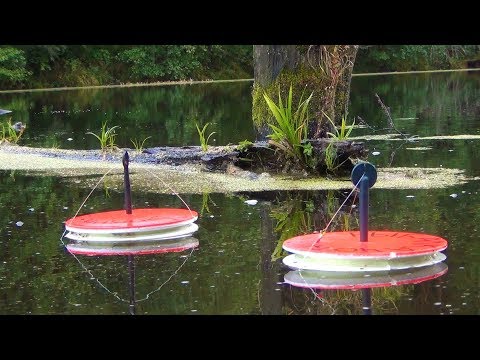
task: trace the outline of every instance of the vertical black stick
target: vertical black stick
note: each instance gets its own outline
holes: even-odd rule
[[[135,302],[136,304],[135,295],[135,269],[134,256],[132,255],[128,255],[129,280],[129,289],[130,299],[129,308],[129,312],[132,316],[136,314]]]
[[[129,156],[127,151],[126,150],[122,160],[122,161],[124,169],[124,208],[126,212],[126,214],[132,214],[131,188],[130,183],[128,166],[129,164]]]
[[[360,182],[359,208],[360,222],[360,242],[368,242],[368,218],[369,196],[369,181],[368,176],[364,175],[363,179]]]

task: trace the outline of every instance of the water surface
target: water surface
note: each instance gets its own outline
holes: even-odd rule
[[[205,193],[201,195],[179,194],[199,214],[198,248],[178,253],[135,256],[135,313],[143,314],[362,314],[362,292],[346,290],[317,291],[293,287],[284,283],[284,276],[289,270],[282,265],[281,241],[301,233],[323,229],[350,190],[338,191],[249,193],[237,194]],[[82,186],[81,176],[74,181],[13,171],[1,171],[0,179],[0,314],[129,314],[130,284],[127,256],[100,257],[72,256],[65,249],[61,238],[64,220],[73,216],[91,190]],[[15,110],[11,120],[27,122],[22,145],[85,149],[98,148],[95,138],[84,133],[100,128],[102,121],[121,126],[117,140],[120,146],[129,146],[130,137],[153,136],[147,146],[199,144],[193,119],[212,123],[209,131],[216,131],[215,143],[223,145],[253,138],[251,119],[251,82],[217,84],[0,94],[0,108]],[[447,258],[448,272],[439,278],[417,284],[372,289],[372,314],[478,314],[480,310],[480,241],[479,182],[472,182],[443,189],[415,190],[371,189],[369,222],[372,229],[424,232],[448,239]],[[466,134],[478,134],[480,129],[480,73],[441,73],[366,77],[355,77],[352,82],[350,116],[360,116],[376,130],[387,127],[386,118],[374,95],[378,94],[389,108],[396,127],[404,133],[422,136]],[[367,148],[380,154],[368,158],[375,166],[440,167],[464,169],[471,176],[480,176],[478,140],[426,140],[421,142],[367,141]],[[88,199],[81,213],[118,209],[123,206],[123,193],[108,188],[108,177]],[[137,192],[132,183],[134,207],[184,207],[175,195]],[[358,229],[358,203],[351,198],[328,230]],[[245,204],[246,199],[258,199],[257,205]],[[351,135],[358,135],[368,131],[360,128]]]

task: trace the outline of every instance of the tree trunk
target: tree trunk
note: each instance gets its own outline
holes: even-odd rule
[[[317,139],[325,136],[331,125],[325,116],[329,116],[337,125],[346,113],[348,108],[351,75],[358,47],[353,45],[254,45],[254,71],[253,104],[252,114],[256,130],[256,140],[265,140],[270,131],[268,124],[273,118],[264,99],[263,94],[265,93],[277,103],[279,89],[284,102],[291,84],[293,89],[293,105],[295,109],[303,92],[304,98],[314,93],[309,107],[310,121],[308,133],[308,139]]]

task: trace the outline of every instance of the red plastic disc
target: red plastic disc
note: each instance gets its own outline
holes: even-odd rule
[[[78,255],[95,256],[131,255],[139,255],[156,254],[178,252],[197,247],[199,243],[198,239],[191,237],[168,242],[163,241],[155,243],[145,243],[129,245],[104,244],[100,245],[77,242],[73,242],[66,245],[66,248],[70,253]]]
[[[344,258],[353,258],[358,257],[365,258],[390,259],[388,258],[415,256],[426,254],[431,254],[443,250],[447,248],[447,241],[440,237],[427,234],[406,232],[384,231],[368,231],[368,242],[360,242],[360,231],[352,231],[348,232],[331,232],[323,234],[315,233],[299,236],[286,240],[283,244],[283,248],[289,252],[313,257]]]
[[[131,214],[126,214],[125,210],[119,210],[95,213],[79,216],[69,219],[65,222],[65,226],[68,231],[83,233],[116,233],[149,231],[184,225],[195,221],[198,217],[198,213],[194,211],[185,209],[165,208],[146,208],[142,209],[133,209]]]

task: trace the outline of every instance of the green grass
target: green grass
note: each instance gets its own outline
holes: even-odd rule
[[[285,101],[285,107],[281,97],[280,88],[278,94],[278,106],[266,93],[262,94],[266,102],[275,119],[275,123],[267,123],[273,133],[267,136],[271,139],[268,142],[285,153],[287,158],[295,158],[303,164],[306,164],[306,156],[308,156],[309,150],[305,151],[304,144],[307,139],[308,123],[308,109],[309,103],[313,95],[313,91],[307,99],[303,100],[303,93],[299,100],[298,106],[294,112],[292,102],[293,95],[292,92],[292,86],[290,86],[288,95]]]
[[[17,134],[16,130],[12,127],[11,120],[10,118],[6,123],[4,123],[0,124],[1,129],[0,130],[0,143],[6,142],[11,143],[18,143],[25,130],[25,127],[21,129]]]
[[[210,138],[216,132],[211,132],[206,138],[205,136],[206,129],[210,124],[211,123],[206,123],[201,130],[200,127],[199,129],[198,123],[195,123],[199,137],[201,147],[204,152],[208,151],[208,142]]]
[[[149,136],[145,138],[144,137],[143,141],[138,140],[137,138],[133,139],[130,139],[136,151],[137,152],[141,153],[142,152],[144,148],[144,144],[147,139],[151,138],[151,136]]]
[[[336,133],[327,132],[327,133],[333,140],[338,141],[345,140],[349,138],[350,134],[353,129],[355,124],[355,119],[351,125],[347,125],[346,122],[346,116],[344,115],[341,122],[340,128],[337,128],[336,126],[330,117],[325,113],[324,114],[329,121],[332,125],[335,132]]]
[[[328,171],[333,172],[338,168],[341,164],[336,165],[337,159],[337,155],[336,150],[334,147],[334,142],[348,139],[353,129],[355,124],[355,120],[354,119],[351,125],[347,125],[346,115],[343,116],[340,127],[337,127],[329,116],[324,112],[325,117],[328,119],[332,126],[334,132],[327,132],[331,140],[331,141],[325,150],[325,164]]]
[[[103,122],[105,123],[102,123],[102,128],[100,134],[98,135],[92,132],[87,132],[86,134],[92,135],[96,137],[99,141],[101,150],[104,151],[108,150],[112,150],[116,148],[115,139],[116,135],[117,135],[115,131],[116,128],[120,128],[120,126],[114,126],[110,128],[107,128],[107,122]]]
[[[252,142],[248,140],[243,140],[238,143],[237,150],[241,152],[246,150],[253,146],[253,142]]]

